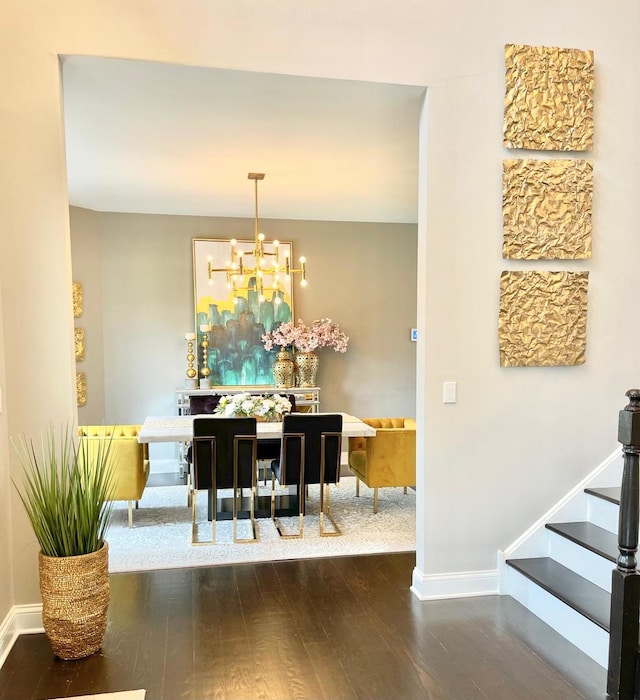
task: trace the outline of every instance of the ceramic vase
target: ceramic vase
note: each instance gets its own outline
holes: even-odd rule
[[[319,365],[319,356],[314,352],[310,352],[302,353],[300,352],[295,354],[294,360],[295,364],[297,384],[300,387],[312,387],[316,386],[316,377]]]
[[[278,388],[288,388],[294,386],[294,363],[290,356],[289,351],[283,348],[278,352],[276,361],[273,363],[272,368],[275,386]]]

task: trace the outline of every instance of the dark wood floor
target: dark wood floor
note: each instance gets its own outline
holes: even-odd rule
[[[414,554],[396,554],[252,564],[113,575],[109,626],[102,651],[84,660],[69,663],[54,659],[44,634],[20,636],[0,672],[0,698],[9,700],[38,699],[140,688],[147,689],[147,700],[266,698],[360,699],[499,700],[561,700],[605,698],[605,672],[509,597],[493,596],[421,603],[409,592]]]

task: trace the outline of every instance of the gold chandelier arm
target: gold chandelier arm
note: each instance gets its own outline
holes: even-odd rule
[[[215,268],[209,260],[208,267],[208,274],[210,281],[214,274],[222,272],[226,274],[227,286],[234,291],[254,289],[259,293],[261,302],[264,300],[264,291],[284,292],[280,278],[281,274],[289,278],[291,274],[301,274],[300,284],[306,287],[306,257],[299,258],[300,268],[295,269],[291,268],[289,257],[286,257],[284,269],[280,262],[279,253],[279,240],[273,240],[270,244],[273,248],[272,252],[265,252],[265,236],[259,230],[258,182],[265,177],[264,173],[248,173],[248,179],[254,180],[254,196],[255,204],[254,237],[253,251],[243,251],[237,249],[237,242],[234,238],[230,240],[231,250],[231,259],[224,268]],[[254,285],[243,286],[244,278],[255,278]],[[253,257],[253,266],[246,265],[244,260]],[[265,284],[264,276],[273,278],[271,284]]]

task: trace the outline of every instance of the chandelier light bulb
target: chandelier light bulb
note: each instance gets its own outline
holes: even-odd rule
[[[237,240],[235,239],[231,239],[230,243],[232,247],[235,247],[237,243]]]
[[[301,281],[300,279],[300,284],[302,287],[306,287],[307,285],[307,281],[306,279],[302,279]]]
[[[262,233],[259,233],[258,235],[258,239],[260,242],[264,241],[265,237],[266,236]]]

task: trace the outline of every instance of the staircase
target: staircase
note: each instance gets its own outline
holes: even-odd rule
[[[638,641],[640,636],[640,573],[638,554],[640,523],[640,389],[631,389],[625,393],[630,402],[619,412],[618,440],[623,446],[622,453],[616,451],[590,475],[504,552],[500,553],[498,563],[501,568],[501,592],[511,595],[607,670],[607,696],[615,700],[640,700],[640,662]]]
[[[587,479],[504,553],[504,564],[501,587],[501,592],[512,596],[606,669],[608,660],[611,580],[618,553],[618,515],[620,499],[620,486],[589,486],[588,482],[620,484],[622,460],[619,448]]]

